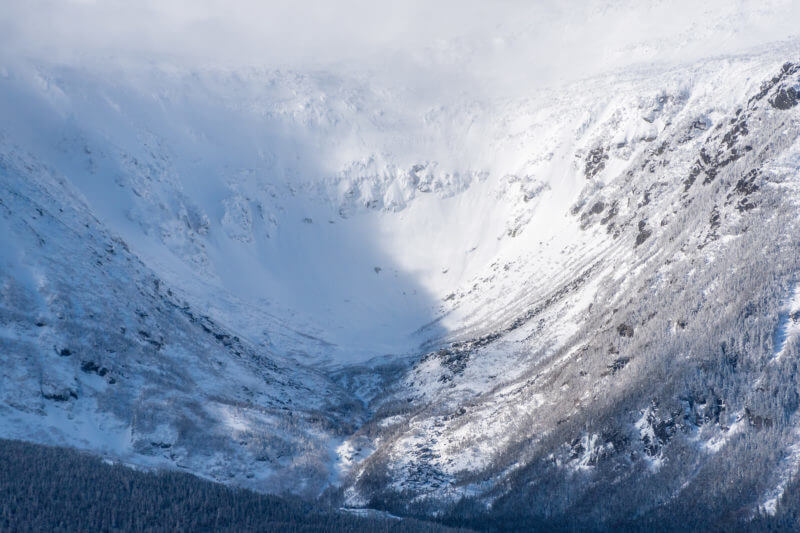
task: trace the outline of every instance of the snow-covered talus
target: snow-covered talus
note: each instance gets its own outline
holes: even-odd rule
[[[140,70],[109,78],[74,69],[14,66],[0,77],[0,183],[3,187],[2,328],[3,358],[3,435],[48,442],[57,439],[139,463],[177,466],[264,490],[321,491],[328,483],[339,484],[349,505],[382,507],[395,512],[441,510],[467,496],[473,513],[491,507],[510,516],[521,511],[556,518],[581,508],[587,520],[646,514],[657,505],[712,504],[714,481],[737,476],[736,507],[754,509],[782,491],[796,470],[797,345],[790,300],[800,271],[797,194],[800,122],[798,48],[789,45],[769,52],[707,61],[677,68],[646,68],[591,78],[517,98],[479,99],[458,94],[446,103],[415,100],[402,87],[378,88],[350,79],[280,72]],[[741,474],[744,462],[760,465]]]

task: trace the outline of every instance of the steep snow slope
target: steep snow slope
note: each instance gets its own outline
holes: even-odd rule
[[[800,165],[797,43],[762,52],[668,68],[631,69],[536,91],[522,98],[479,98],[461,93],[446,103],[414,99],[405,89],[323,74],[148,68],[102,76],[81,69],[14,65],[0,77],[2,220],[2,350],[3,435],[51,443],[57,440],[146,464],[182,466],[205,475],[266,490],[291,489],[316,494],[330,483],[343,485],[345,502],[402,512],[439,510],[468,496],[477,509],[515,515],[520,501],[535,501],[526,512],[551,518],[585,506],[587,520],[646,513],[661,502],[681,504],[747,462],[760,464],[743,483],[754,497],[738,495],[737,506],[770,508],[796,470],[797,348],[792,293],[798,280],[797,176]],[[598,493],[625,502],[600,510]],[[643,485],[653,490],[632,499],[626,491]]]
[[[0,373],[0,425],[4,436],[88,449],[139,465],[188,469],[214,479],[274,490],[289,489],[315,495],[329,478],[329,443],[352,430],[354,422],[363,418],[359,405],[324,375],[298,365],[265,348],[257,348],[186,303],[132,253],[126,243],[103,228],[65,177],[46,168],[39,160],[10,146],[4,137],[0,159],[0,236],[3,253],[0,262],[0,349],[4,361]]]
[[[353,470],[346,496],[352,504],[440,510],[444,502],[473,497],[476,508],[502,516],[532,515],[557,520],[602,520],[648,513],[654,505],[709,507],[722,491],[706,487],[714,479],[730,479],[738,465],[749,465],[735,475],[749,495],[725,495],[742,506],[774,508],[773,496],[796,474],[797,346],[792,341],[793,292],[798,277],[797,166],[800,133],[797,100],[800,66],[759,57],[704,62],[687,69],[595,79],[565,89],[550,101],[569,137],[568,149],[548,160],[549,188],[510,228],[493,264],[451,299],[458,324],[447,329],[453,343],[423,357],[388,394],[373,399],[378,415],[351,440],[375,452]]]

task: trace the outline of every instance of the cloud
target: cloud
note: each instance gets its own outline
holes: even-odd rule
[[[797,37],[800,3],[789,0],[740,1],[634,0],[540,1],[406,0],[402,2],[350,0],[261,1],[245,0],[4,0],[0,23],[0,52],[4,57],[80,65],[101,63],[158,62],[190,67],[257,67],[346,71],[368,71],[399,79],[446,83],[453,87],[472,84],[496,88],[546,83],[638,63],[683,61],[705,56],[733,53],[768,42]]]

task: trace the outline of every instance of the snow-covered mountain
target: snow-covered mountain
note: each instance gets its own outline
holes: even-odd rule
[[[800,283],[800,45],[789,41],[745,53],[666,65],[636,66],[518,92],[453,92],[447,99],[420,97],[411,84],[379,83],[366,75],[245,68],[182,68],[153,65],[100,70],[40,62],[10,62],[0,77],[0,437],[74,446],[135,465],[183,469],[212,479],[268,492],[287,491],[406,514],[526,517],[566,524],[573,518],[611,525],[621,519],[658,520],[684,512],[743,519],[775,510],[798,475]]]

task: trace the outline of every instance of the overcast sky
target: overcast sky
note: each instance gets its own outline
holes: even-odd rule
[[[325,0],[315,1],[183,0],[0,0],[0,50],[3,60],[28,59],[76,65],[137,62],[159,62],[194,68],[254,66],[275,68],[371,71],[401,78],[441,75],[443,79],[467,79],[509,85],[573,78],[634,63],[673,62],[742,51],[772,41],[785,40],[800,34],[800,2],[791,0],[736,1],[732,0],[637,0],[535,1],[409,0],[397,1]]]

